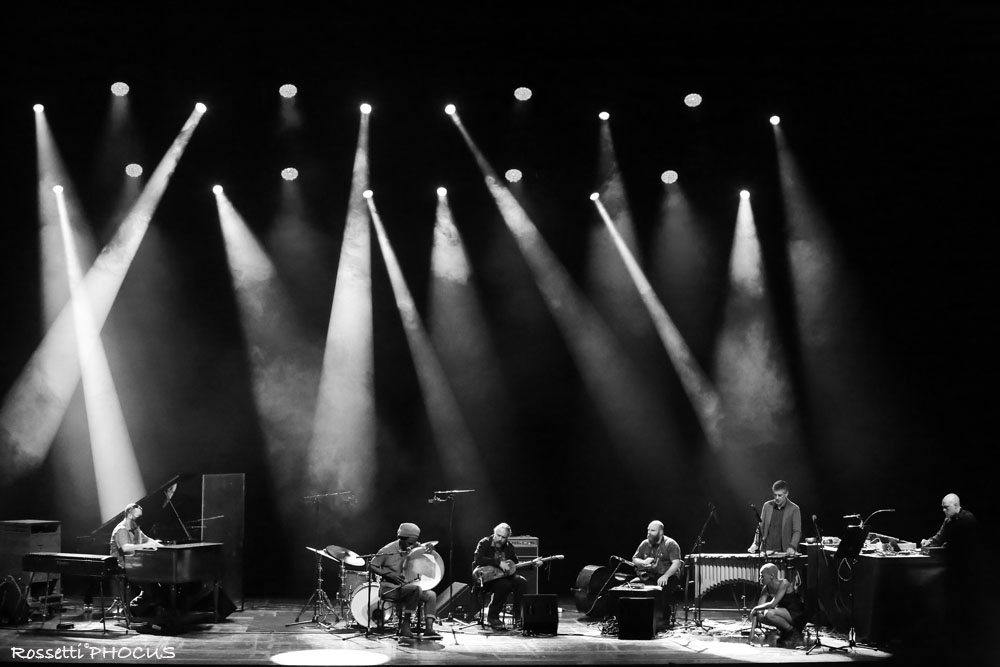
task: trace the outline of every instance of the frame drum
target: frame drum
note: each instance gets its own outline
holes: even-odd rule
[[[416,584],[423,590],[430,590],[443,580],[444,572],[444,565],[442,557],[434,550],[433,552],[424,552],[406,559],[403,568],[405,580]]]

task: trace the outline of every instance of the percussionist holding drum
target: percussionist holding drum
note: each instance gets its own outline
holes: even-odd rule
[[[382,599],[400,602],[404,605],[399,628],[399,636],[412,639],[411,618],[421,601],[424,606],[424,627],[423,638],[428,639],[441,639],[441,635],[434,630],[437,607],[437,597],[433,590],[423,590],[419,584],[407,581],[404,569],[408,558],[412,555],[433,550],[433,544],[417,545],[421,530],[415,523],[403,522],[396,531],[398,539],[387,544],[379,550],[371,562],[371,571],[381,577],[379,596]]]

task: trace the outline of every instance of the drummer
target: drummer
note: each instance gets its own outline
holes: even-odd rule
[[[415,523],[405,522],[400,524],[397,533],[398,539],[387,544],[379,550],[371,562],[371,571],[381,577],[379,593],[380,599],[403,603],[403,611],[399,629],[400,637],[414,639],[411,627],[411,617],[417,611],[418,603],[423,602],[424,618],[424,626],[423,637],[427,639],[442,639],[441,635],[434,630],[434,622],[436,618],[437,597],[433,590],[424,590],[416,583],[407,581],[405,570],[407,558],[412,555],[433,550],[433,544],[417,545],[421,530]]]

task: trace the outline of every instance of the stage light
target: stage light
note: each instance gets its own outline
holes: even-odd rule
[[[372,110],[372,109],[371,105],[367,103],[363,103],[360,107],[360,111],[365,114],[370,114]]]
[[[213,193],[217,195],[221,195],[223,191],[223,189],[221,185],[214,185],[212,189]]]
[[[595,192],[594,192],[589,197],[591,201],[597,201],[599,198],[599,193]]]
[[[750,193],[749,191],[744,189],[740,191],[740,195],[741,199],[748,200],[750,197]]]
[[[605,121],[609,119],[610,115],[607,111],[603,111],[598,114],[600,119]]]
[[[665,170],[661,175],[661,181],[665,184],[670,184],[675,183],[678,179],[678,173],[673,170]]]
[[[294,97],[297,93],[297,87],[292,84],[285,84],[279,87],[279,93],[282,97],[291,99],[290,98]]]
[[[41,104],[35,104],[34,106],[33,104],[33,109],[36,113],[40,113],[44,110],[44,106]]]
[[[130,89],[126,83],[122,82],[114,82],[111,87],[111,92],[116,96],[121,97],[127,95]]]
[[[438,187],[436,191],[438,196],[442,197],[446,196],[447,192],[447,189],[443,187]]]
[[[533,93],[530,88],[524,87],[519,87],[514,91],[514,95],[517,100],[524,101],[530,99]]]
[[[363,197],[367,199],[371,199],[373,196],[373,191],[369,189],[367,189],[362,193]]]
[[[445,108],[445,113],[449,115],[454,115],[456,111],[456,108],[454,104],[448,104]]]
[[[780,117],[776,115],[774,115],[769,118],[771,125],[775,126],[779,125],[780,121]]]
[[[207,110],[207,106],[202,103],[198,102],[200,103],[196,103],[195,108],[196,111],[201,114],[205,113]]]
[[[125,168],[125,172],[128,176],[133,178],[137,178],[142,175],[143,169],[140,164],[134,163],[129,163]]]
[[[281,176],[284,180],[288,181],[292,181],[296,179],[299,174],[298,170],[292,167],[288,167],[281,170]]]
[[[54,193],[59,194],[63,192],[63,186],[59,185],[55,185],[52,189]]]
[[[513,168],[507,170],[504,175],[507,181],[511,183],[515,183],[519,182],[522,178],[523,174],[519,169]]]
[[[684,97],[684,102],[687,107],[693,108],[699,106],[702,102],[702,96],[697,93],[690,93]]]

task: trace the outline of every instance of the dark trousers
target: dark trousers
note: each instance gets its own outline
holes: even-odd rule
[[[512,594],[513,613],[515,620],[521,617],[521,601],[527,586],[527,579],[519,574],[500,578],[485,584],[482,589],[487,593],[491,593],[493,597],[488,609],[488,618],[493,619],[498,619],[507,599],[508,595]]]

